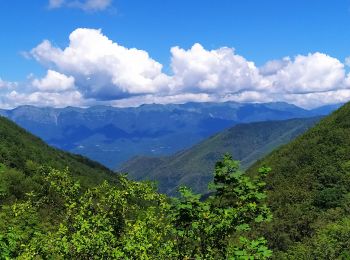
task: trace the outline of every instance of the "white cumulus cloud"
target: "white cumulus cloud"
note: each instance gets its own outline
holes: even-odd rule
[[[71,76],[67,76],[58,72],[52,70],[48,70],[46,75],[44,78],[40,79],[34,79],[32,83],[32,85],[38,89],[39,90],[45,92],[60,92],[70,90],[74,88],[75,82],[74,78]]]
[[[225,47],[215,50],[205,50],[201,44],[195,43],[190,50],[181,49],[180,47],[174,47],[170,50],[172,55],[171,62],[171,66],[174,74],[172,83],[174,87],[191,92],[228,92],[234,92],[253,89],[261,87],[264,83],[264,79],[259,75],[259,71],[253,62],[248,61],[242,56],[235,54],[234,49]]]
[[[128,96],[161,92],[166,90],[168,86],[169,76],[162,73],[162,65],[150,57],[147,52],[133,48],[129,49],[119,45],[112,41],[102,34],[100,30],[88,29],[78,29],[71,33],[69,46],[64,49],[54,47],[48,40],[44,41],[38,46],[31,51],[36,60],[47,66],[53,66],[57,71],[66,75],[74,77],[76,85],[85,96],[104,100],[115,99]]]
[[[288,58],[281,61],[274,73],[267,76],[267,78],[271,83],[275,90],[273,91],[291,93],[306,93],[327,91],[334,90],[338,88],[341,88],[344,83],[345,73],[344,65],[337,59],[322,53],[317,52],[306,56],[300,55],[296,56],[294,60]],[[269,66],[269,62],[263,69]]]

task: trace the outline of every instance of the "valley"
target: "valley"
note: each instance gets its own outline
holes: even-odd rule
[[[188,149],[179,152],[167,157],[136,157],[122,165],[119,171],[127,173],[130,178],[137,180],[149,180],[156,181],[160,191],[170,195],[176,195],[179,187],[183,185],[189,187],[194,191],[198,193],[204,193],[208,192],[207,186],[212,180],[212,173],[216,162],[226,153],[232,154],[233,158],[241,162],[241,166],[243,170],[247,169],[251,165],[280,146],[289,142],[306,131],[319,121],[321,117],[312,117],[314,118],[297,119],[293,119],[278,121],[269,121],[253,123],[239,124],[231,128],[225,130],[199,143]]]
[[[99,162],[113,170],[118,169],[125,162],[135,156],[163,156],[170,155],[190,147],[216,133],[240,123],[297,118],[302,118],[325,115],[336,109],[340,105],[327,106],[311,110],[306,110],[290,104],[280,102],[261,104],[238,103],[234,102],[216,103],[192,103],[183,104],[155,105],[144,105],[133,108],[119,108],[104,106],[97,106],[89,108],[76,108],[72,107],[62,108],[42,108],[30,106],[24,106],[9,110],[0,110],[0,114],[10,119],[51,145],[69,152],[86,156],[91,159]]]

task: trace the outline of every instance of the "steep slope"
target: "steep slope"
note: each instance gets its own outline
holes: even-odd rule
[[[349,238],[345,233],[340,233],[338,221],[343,221],[348,223],[350,199],[350,102],[328,117],[323,119],[313,128],[292,142],[278,149],[254,165],[247,172],[252,175],[259,166],[266,165],[272,168],[267,180],[269,191],[268,195],[269,203],[273,212],[274,218],[270,226],[263,232],[276,251],[288,251],[289,259],[321,259],[311,253],[320,250],[323,259],[348,259],[350,250],[346,245]],[[345,253],[341,256],[330,254],[332,251]],[[327,257],[328,252],[331,256]]]
[[[12,120],[22,127],[42,139],[49,144],[61,149],[86,156],[103,164],[113,169],[119,167],[121,163],[137,155],[154,156],[166,156],[187,148],[216,133],[240,123],[270,120],[281,120],[294,118],[309,117],[325,113],[333,107],[319,110],[306,110],[287,103],[271,103],[259,104],[227,102],[223,103],[194,103],[161,105],[153,104],[132,108],[119,108],[104,106],[97,106],[84,109],[71,107],[63,108],[41,108],[29,106],[25,106],[10,110],[0,110],[0,114]]]
[[[34,136],[7,119],[0,116],[0,164],[9,168],[15,169],[25,173],[30,171],[31,166],[36,165],[44,165],[60,169],[68,167],[74,176],[81,181],[83,185],[89,185],[96,184],[106,179],[112,181],[116,181],[118,176],[105,167],[99,164],[81,156],[68,153],[58,150],[49,146],[40,139]]]
[[[120,171],[128,173],[130,177],[137,180],[149,179],[159,181],[159,189],[162,192],[174,195],[179,185],[185,185],[190,187],[197,192],[206,192],[208,183],[212,180],[212,173],[216,161],[221,158],[223,154],[228,152],[233,154],[234,159],[242,161],[242,168],[246,168],[258,159],[272,151],[275,148],[290,141],[316,123],[320,118],[297,119],[281,121],[271,121],[237,125],[205,140],[189,149],[180,152],[170,157],[137,157],[129,161],[122,166]]]

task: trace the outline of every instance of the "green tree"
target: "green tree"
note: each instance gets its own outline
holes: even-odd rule
[[[176,200],[173,209],[173,220],[176,237],[178,254],[183,258],[215,259],[236,258],[245,258],[264,259],[270,257],[272,252],[267,248],[265,239],[261,238],[255,239],[250,239],[246,236],[254,223],[259,223],[271,220],[271,215],[269,210],[264,202],[266,195],[264,191],[265,184],[262,180],[270,170],[269,168],[260,168],[258,178],[252,179],[239,171],[239,163],[233,160],[230,155],[225,155],[223,159],[216,164],[214,178],[214,182],[211,186],[213,190],[213,194],[206,200],[202,201],[199,195],[194,195],[188,188],[180,188],[181,195],[180,199]]]
[[[350,218],[344,218],[337,222],[328,224],[319,230],[318,231],[313,238],[298,244],[290,249],[285,253],[280,254],[280,258],[285,259],[350,259]]]

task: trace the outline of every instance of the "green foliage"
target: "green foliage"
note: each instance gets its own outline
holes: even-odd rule
[[[276,253],[276,259],[280,259],[279,255],[297,248],[305,250],[305,255],[313,255],[313,247],[307,246],[310,241],[317,241],[316,237],[328,227],[349,216],[350,172],[350,104],[346,104],[330,116],[322,120],[313,128],[292,142],[275,151],[248,170],[248,175],[253,176],[258,168],[264,165],[269,165],[273,169],[266,179],[268,190],[268,203],[274,216],[273,221],[260,231],[265,236]],[[341,254],[332,254],[335,258],[327,256],[330,247],[325,245],[318,247],[320,259],[337,259]],[[350,248],[346,246],[342,248],[344,253],[348,252]],[[291,259],[315,259],[314,257],[296,258]],[[335,245],[338,243],[331,243],[328,245]],[[317,243],[322,244],[319,240]]]
[[[176,230],[176,239],[178,242],[179,254],[181,258],[210,259],[220,259],[231,258],[235,256],[242,259],[249,255],[255,259],[264,259],[271,255],[271,251],[266,248],[266,241],[262,238],[255,240],[251,240],[244,236],[250,229],[252,224],[271,220],[271,215],[267,207],[263,202],[266,196],[263,190],[265,184],[262,180],[270,169],[266,168],[262,168],[259,173],[258,178],[252,180],[239,171],[239,166],[238,162],[232,160],[231,155],[225,155],[223,159],[216,164],[214,178],[214,182],[212,186],[214,190],[212,195],[205,201],[201,201],[199,195],[194,195],[188,188],[181,188],[181,196],[175,204],[173,212],[173,220]]]
[[[0,228],[1,237],[0,242],[4,249],[0,254],[0,258],[15,257],[39,256],[43,258],[82,259],[103,259],[146,256],[156,259],[157,256],[166,255],[165,249],[159,247],[159,241],[165,240],[161,233],[171,229],[163,227],[167,223],[159,220],[166,218],[164,213],[168,207],[164,196],[156,193],[153,185],[149,183],[141,183],[131,182],[123,177],[120,178],[122,187],[117,187],[105,182],[93,188],[83,191],[78,183],[71,178],[67,171],[52,170],[44,175],[41,193],[37,196],[29,196],[24,203],[14,203],[12,207],[4,206],[1,212],[5,216],[1,219],[9,219],[11,224],[5,223]],[[59,215],[53,216],[43,216],[47,207],[60,209]],[[38,219],[45,220],[48,227],[40,226]]]
[[[313,238],[305,243],[299,243],[297,244],[285,253],[280,255],[281,257],[291,259],[350,259],[350,218],[345,218],[341,220],[334,223],[329,224],[319,230],[318,231]]]
[[[11,206],[3,206],[0,212],[0,259],[12,259],[16,257],[20,256],[21,252],[27,248],[30,244],[32,240],[36,235],[40,233],[41,228],[38,213],[31,203],[29,201],[21,203],[16,203]]]
[[[249,231],[252,226],[269,220],[271,216],[264,202],[265,196],[263,179],[269,170],[267,168],[260,171],[259,177],[252,179],[238,171],[238,164],[228,154],[216,166],[212,196],[204,200],[198,195],[194,195],[188,188],[181,188],[181,198],[171,199],[157,192],[153,183],[129,181],[125,176],[120,176],[118,186],[106,181],[94,187],[84,188],[71,176],[68,170],[59,170],[44,168],[35,169],[40,173],[40,187],[36,187],[36,191],[25,194],[23,199],[3,204],[0,213],[0,259],[170,259],[265,259],[271,257],[271,251],[267,248],[265,239],[253,237]]]

